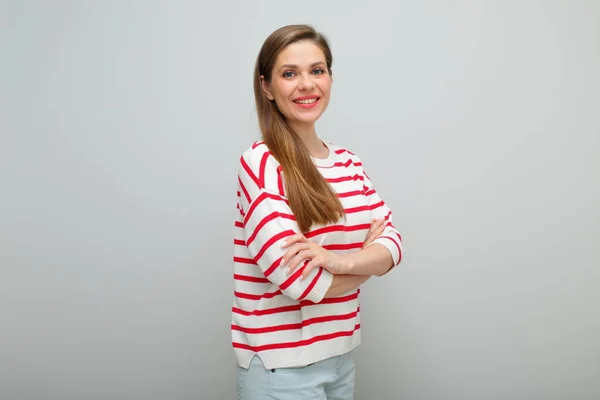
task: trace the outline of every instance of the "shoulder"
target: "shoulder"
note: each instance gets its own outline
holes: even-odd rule
[[[262,140],[258,140],[250,145],[241,155],[239,168],[240,176],[243,181],[250,179],[254,182],[259,189],[265,189],[275,191],[280,191],[281,183],[281,168],[279,163],[271,153],[266,145]]]
[[[252,169],[259,169],[261,165],[267,163],[271,164],[274,163],[278,163],[269,150],[266,144],[261,140],[257,140],[248,147],[242,154],[240,158],[240,162],[245,163]]]

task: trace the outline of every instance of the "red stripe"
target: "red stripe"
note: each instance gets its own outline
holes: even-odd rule
[[[383,200],[382,200],[377,203],[373,204],[369,206],[371,210],[374,210],[380,207],[385,206],[385,204]],[[388,213],[385,218],[388,219],[391,213],[392,212],[388,212]]]
[[[370,196],[376,194],[376,190],[375,189],[371,189],[369,191],[368,189],[365,193],[364,192],[365,196]]]
[[[305,307],[313,306],[323,304],[337,304],[356,300],[360,291],[359,289],[354,293],[343,297],[325,298],[319,303],[313,303],[312,301],[302,300],[300,304],[285,306],[263,309],[249,311],[234,307],[232,308],[232,312],[238,314],[246,316],[255,315],[257,316],[275,314],[286,312],[298,311]]]
[[[299,323],[278,325],[259,328],[253,328],[241,327],[241,326],[232,324],[230,329],[250,334],[256,334],[269,333],[287,330],[296,330],[314,324],[327,322],[348,320],[356,317],[358,313],[358,310],[353,312],[345,314],[317,317],[305,320]]]
[[[285,214],[278,212],[273,212],[262,219],[256,227],[255,227],[253,232],[247,240],[247,244],[249,245],[253,242],[260,231],[267,223],[277,218],[278,217],[295,221],[295,216],[292,214]]]
[[[394,243],[394,245],[398,248],[399,256],[398,262],[395,264],[397,265],[399,264],[402,258],[402,252],[400,247],[398,243],[392,238],[388,236],[381,236],[378,238],[385,238],[389,240]]]
[[[327,244],[322,246],[324,249],[332,251],[335,250],[347,250],[358,249],[362,248],[363,244],[362,242],[358,243],[338,244]]]
[[[362,166],[362,163],[360,162],[353,162],[353,160],[351,159],[349,159],[345,162],[336,162],[334,165],[334,167],[342,167],[346,168],[350,166],[352,164],[355,166]]]
[[[334,225],[316,229],[305,234],[305,237],[310,238],[323,234],[334,232],[348,232],[352,231],[370,229],[370,224],[359,224],[357,225],[351,225],[347,226],[341,225]]]
[[[256,149],[259,146],[265,144],[265,142],[263,141],[259,141],[255,142],[252,146],[252,149]]]
[[[234,262],[240,263],[253,265],[257,265],[255,261],[253,259],[238,257],[234,257]]]
[[[289,306],[285,306],[279,307],[260,310],[247,311],[234,307],[232,308],[232,312],[238,314],[246,316],[256,315],[257,316],[275,314],[286,312],[297,311],[301,309],[301,305],[291,305]]]
[[[299,299],[300,300],[301,300],[305,299],[312,290],[320,278],[324,269],[320,268],[319,269],[315,277],[302,294]]]
[[[242,221],[235,221],[235,227],[242,228],[244,228],[244,225]]]
[[[345,198],[360,195],[364,195],[363,191],[350,191],[352,192],[340,193],[337,194],[338,198]]]
[[[276,194],[271,193],[267,192],[262,192],[255,200],[250,207],[244,220],[244,223],[247,223],[254,211],[258,206],[262,202],[267,199],[277,200],[278,201],[282,201],[287,204],[287,199]]]
[[[310,339],[303,340],[295,342],[277,343],[259,346],[251,346],[241,343],[233,342],[233,347],[243,349],[249,350],[255,352],[277,349],[292,348],[310,345],[319,342],[333,339],[346,336],[352,336],[354,332],[360,329],[360,324],[356,324],[353,330],[347,331],[342,331],[324,335],[316,336]]]
[[[349,153],[347,154],[356,155],[350,151],[346,149],[339,149],[335,150],[335,153],[338,154]]]
[[[385,205],[383,201],[378,202],[372,205],[355,207],[351,208],[348,208],[344,210],[347,214],[360,212],[363,211],[374,210]]]
[[[261,183],[261,187],[265,188],[265,174],[266,164],[268,159],[270,155],[270,152],[266,151],[263,155],[261,159],[260,167],[259,172],[259,179]]]
[[[243,240],[238,239],[234,239],[234,243],[235,245],[246,246],[246,242]]]
[[[358,206],[360,207],[356,207],[345,209],[344,210],[346,214],[355,213],[365,211],[369,211],[371,210],[370,206]]]
[[[267,277],[271,275],[275,270],[276,268],[280,266],[281,260],[284,257],[278,257],[280,258],[276,259],[268,269],[264,271],[264,275]]]
[[[402,237],[401,235],[391,221],[391,215],[392,215],[391,211],[386,215],[385,220],[389,222],[386,223],[386,227],[388,227],[392,228],[395,232],[394,232],[399,238],[400,242],[402,242]]]
[[[234,279],[237,280],[250,282],[257,283],[270,283],[270,281],[266,278],[250,276],[238,274],[234,274]]]
[[[264,254],[273,244],[281,239],[294,235],[296,233],[292,230],[287,230],[277,234],[272,237],[267,241],[266,241],[262,247],[255,256],[254,259],[257,264],[258,264],[258,260],[260,260]]]
[[[248,203],[249,205],[251,201],[251,198],[247,190],[243,184],[241,179],[238,175],[238,180],[240,187],[242,190],[245,196]]]
[[[240,204],[238,204],[240,203],[236,204],[236,208],[239,210],[240,214],[242,217],[242,219],[245,215],[245,214]]]
[[[282,168],[280,164],[277,169],[278,175],[278,187],[279,193],[282,197],[283,196],[285,195],[282,178]]]
[[[353,175],[355,176],[347,176],[336,178],[326,178],[327,182],[332,183],[336,183],[355,180],[363,180],[364,182],[364,177],[357,174]]]
[[[342,303],[350,301],[357,299],[361,289],[357,289],[355,293],[341,297],[325,298],[319,303],[314,303],[310,301],[306,300],[301,301],[301,303],[300,303],[302,307],[310,305],[319,304],[333,304]]]
[[[250,177],[259,188],[261,188],[259,179],[256,177],[246,162],[243,156],[240,159],[240,161],[244,169],[248,174]]]
[[[260,300],[264,298],[268,299],[269,298],[278,297],[276,296],[282,295],[281,291],[278,290],[278,291],[270,293],[265,293],[257,295],[258,294],[251,294],[240,292],[235,291],[234,294],[236,297],[241,298],[252,300]]]
[[[286,289],[294,282],[299,278],[304,269],[306,265],[310,261],[305,261],[303,265],[299,268],[297,268],[291,276],[282,283],[279,287],[282,291]]]

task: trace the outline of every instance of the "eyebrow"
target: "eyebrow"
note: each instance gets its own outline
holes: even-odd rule
[[[300,68],[296,65],[294,64],[284,64],[277,70],[280,71],[281,69],[288,68],[292,69],[296,69]],[[325,65],[325,63],[321,61],[317,61],[319,62],[315,62],[310,65],[311,68],[318,65]]]

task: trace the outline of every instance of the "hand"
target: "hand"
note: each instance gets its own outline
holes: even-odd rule
[[[377,238],[382,234],[385,228],[385,219],[384,218],[378,220],[374,219],[373,220],[364,242],[362,246],[362,249],[366,248],[369,245]]]
[[[327,250],[315,243],[310,241],[303,234],[296,234],[287,238],[282,247],[289,249],[282,258],[280,266],[288,268],[287,272],[289,276],[300,265],[302,261],[310,260],[305,266],[300,277],[301,280],[307,277],[314,268],[319,267],[323,267],[333,274],[343,274],[347,273],[348,266],[343,256]]]
[[[348,266],[344,257],[327,250],[315,243],[310,241],[303,234],[297,234],[287,238],[282,248],[289,248],[282,258],[280,266],[284,267],[288,267],[288,275],[292,274],[293,272],[303,260],[310,260],[305,267],[300,277],[301,280],[308,276],[313,269],[317,267],[322,267],[334,274],[343,274],[348,272]],[[370,244],[382,233],[385,228],[384,219],[376,220],[374,219],[362,245],[362,250]]]

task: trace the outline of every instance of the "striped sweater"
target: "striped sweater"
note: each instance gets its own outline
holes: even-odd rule
[[[267,369],[302,366],[348,352],[360,343],[360,329],[359,288],[334,298],[324,298],[332,282],[333,274],[322,268],[316,268],[303,280],[298,279],[303,268],[297,268],[289,277],[279,264],[286,250],[280,247],[285,238],[300,231],[287,201],[281,166],[270,153],[263,141],[255,143],[241,155],[238,176],[237,207],[234,243],[234,290],[231,327],[232,341],[238,364],[247,369],[253,356],[258,354]],[[341,254],[360,250],[373,218],[386,218],[385,231],[370,245],[378,243],[390,250],[395,266],[400,262],[402,254],[401,236],[393,224],[390,210],[377,194],[358,157],[350,151],[327,143],[329,155],[326,159],[312,158],[318,169],[339,196],[347,215],[337,223],[325,226],[312,226],[306,237],[326,249]]]

